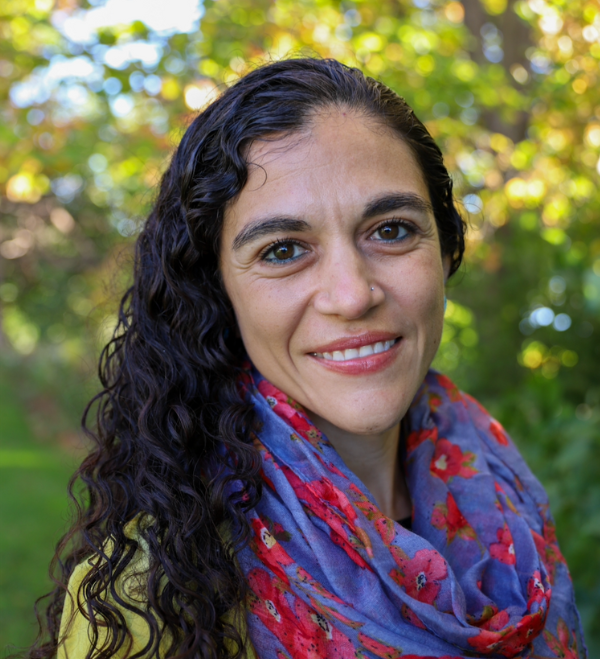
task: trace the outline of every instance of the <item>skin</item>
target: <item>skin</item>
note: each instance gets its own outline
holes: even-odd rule
[[[442,258],[439,237],[424,178],[409,147],[394,133],[373,120],[345,110],[320,111],[306,131],[255,142],[249,152],[250,172],[247,184],[225,213],[219,263],[225,287],[233,306],[241,336],[251,361],[268,380],[299,402],[350,468],[370,490],[383,513],[395,520],[411,514],[410,498],[398,461],[399,426],[439,347],[443,322],[444,288],[450,260]],[[333,371],[314,352],[333,341],[382,330],[400,339],[386,365],[359,374]],[[371,201],[391,195],[410,195],[423,203],[365,216],[365,208]],[[273,222],[241,245],[243,235],[263,222],[284,216],[294,221],[286,228]],[[288,241],[272,248],[273,241]]]

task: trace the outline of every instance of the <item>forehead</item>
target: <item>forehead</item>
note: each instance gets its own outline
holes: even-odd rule
[[[307,215],[317,215],[322,219],[363,207],[366,199],[374,197],[380,192],[414,193],[429,202],[427,186],[420,168],[410,148],[400,136],[374,119],[343,110],[330,110],[315,116],[308,127],[302,131],[279,136],[273,136],[254,142],[248,151],[249,175],[246,186],[228,208],[225,215],[225,233],[231,225],[239,226],[265,212]]]

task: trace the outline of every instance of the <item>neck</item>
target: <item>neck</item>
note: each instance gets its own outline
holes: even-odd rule
[[[398,520],[411,515],[411,505],[409,493],[399,461],[400,423],[384,432],[370,435],[358,435],[347,432],[331,424],[324,419],[310,413],[310,418],[318,429],[323,432],[339,454],[348,468],[364,483],[373,496],[381,512],[391,519]]]

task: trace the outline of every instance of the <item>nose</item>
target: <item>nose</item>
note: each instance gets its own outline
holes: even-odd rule
[[[325,262],[319,275],[320,279],[317,293],[314,299],[314,306],[317,311],[325,315],[336,315],[349,320],[361,318],[370,310],[382,302],[385,296],[384,291],[376,282],[363,257],[357,249],[345,249],[331,255]]]

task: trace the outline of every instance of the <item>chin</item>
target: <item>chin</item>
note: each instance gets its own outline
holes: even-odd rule
[[[350,432],[357,435],[374,435],[383,433],[389,430],[398,424],[403,417],[405,412],[403,412],[391,417],[387,414],[385,418],[368,419],[366,423],[364,419],[356,421],[348,430]]]
[[[399,423],[408,408],[410,401],[404,406],[399,406],[392,411],[388,405],[385,409],[378,410],[368,409],[368,404],[363,408],[364,412],[358,414],[356,405],[346,409],[336,409],[333,405],[322,413],[309,413],[309,417],[315,416],[319,417],[342,431],[356,435],[372,435],[385,432]]]
[[[387,431],[400,422],[408,409],[423,379],[415,378],[408,379],[397,377],[392,385],[368,387],[368,382],[362,381],[360,388],[352,387],[344,387],[325,389],[320,387],[309,392],[304,400],[299,400],[311,417],[315,417],[317,427],[320,420],[342,431],[357,435],[372,435]]]

